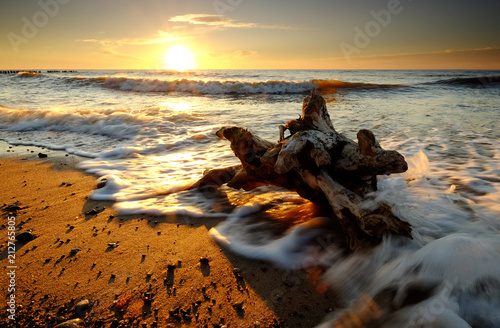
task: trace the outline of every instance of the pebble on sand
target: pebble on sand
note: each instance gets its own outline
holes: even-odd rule
[[[78,318],[79,319],[74,319],[66,321],[55,326],[54,328],[73,328],[86,327],[84,321]]]
[[[90,303],[88,299],[84,299],[78,303],[75,308],[75,311],[78,317],[84,317],[89,309],[90,309]]]
[[[19,233],[16,238],[18,242],[22,243],[26,243],[35,239],[35,235],[33,235],[32,230],[29,230]]]

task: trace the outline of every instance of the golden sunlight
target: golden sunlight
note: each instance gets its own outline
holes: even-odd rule
[[[181,45],[174,45],[167,51],[164,58],[165,64],[165,69],[172,69],[180,72],[188,69],[192,69],[196,68],[196,64],[194,58],[195,55],[187,48]]]

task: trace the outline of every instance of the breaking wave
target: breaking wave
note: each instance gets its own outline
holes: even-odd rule
[[[463,86],[467,86],[476,87],[474,86],[483,87],[496,86],[500,85],[500,76],[480,76],[478,77],[456,78],[446,79],[435,82],[439,84],[454,85]]]
[[[144,126],[154,120],[154,117],[143,115],[136,115],[129,113],[126,109],[79,110],[47,109],[31,110],[27,109],[11,108],[0,105],[0,128],[10,131],[20,132],[33,131],[43,131],[68,132],[97,135],[112,137],[128,138],[135,135],[142,130]]]
[[[320,92],[327,93],[331,93],[338,89],[387,89],[405,87],[404,85],[390,84],[356,83],[337,80],[320,80],[294,81],[276,80],[260,82],[241,81],[195,80],[186,79],[168,80],[122,77],[99,77],[95,78],[71,78],[74,80],[91,83],[97,83],[106,88],[124,91],[143,92],[180,92],[194,94],[258,94],[262,93],[271,94],[297,94],[306,93],[314,89],[319,89]]]

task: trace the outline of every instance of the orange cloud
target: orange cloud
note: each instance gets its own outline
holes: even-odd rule
[[[221,15],[201,14],[188,14],[184,15],[175,16],[169,19],[170,22],[177,22],[188,23],[196,25],[205,25],[214,27],[225,28],[249,28],[272,29],[294,30],[298,28],[293,27],[278,25],[260,25],[255,23],[245,22],[238,22],[234,20],[227,17]]]

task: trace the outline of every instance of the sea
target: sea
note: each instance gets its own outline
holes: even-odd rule
[[[321,287],[333,290],[339,298],[319,327],[500,327],[500,71],[468,70],[196,70],[180,72],[165,70],[94,70],[54,71],[36,70],[0,75],[0,139],[15,145],[41,146],[85,157],[78,169],[100,176],[106,185],[91,195],[94,199],[113,200],[115,209],[122,214],[141,213],[204,220],[218,218],[221,222],[209,231],[215,242],[243,256],[270,262],[286,270],[321,271]],[[408,172],[379,177],[377,190],[370,198],[390,205],[396,215],[413,226],[413,240],[390,235],[374,248],[349,252],[344,249],[342,243],[314,222],[326,219],[313,217],[312,205],[292,192],[275,187],[262,187],[250,192],[223,187],[209,194],[183,188],[201,177],[205,170],[239,164],[227,140],[219,140],[214,133],[222,126],[240,126],[269,141],[278,142],[279,126],[301,114],[302,99],[317,88],[325,99],[335,129],[356,141],[357,130],[370,128],[384,149],[398,150],[409,163]]]

